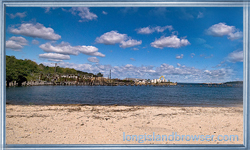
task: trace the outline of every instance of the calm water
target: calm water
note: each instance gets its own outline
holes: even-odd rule
[[[14,104],[19,104],[23,105],[28,104],[46,105],[53,104],[80,104],[103,105],[147,105],[151,106],[155,105],[160,106],[225,106],[236,106],[243,104],[243,90],[242,86],[226,87],[200,87],[197,85],[192,85],[192,88],[188,84],[183,87],[179,86],[166,87],[140,86],[71,86],[43,86],[21,87],[12,87],[6,88],[6,99],[7,103]]]

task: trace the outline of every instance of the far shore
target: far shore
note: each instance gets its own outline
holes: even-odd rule
[[[110,104],[105,105],[95,104],[59,104],[61,103],[55,104],[37,104],[33,103],[25,104],[15,104],[7,102],[6,101],[6,105],[11,105],[16,106],[20,105],[21,106],[52,106],[65,106],[63,107],[72,106],[72,107],[79,106],[92,106],[92,107],[96,106],[115,107],[115,106],[122,107],[120,106],[129,107],[160,107],[193,107],[210,108],[234,108],[232,107],[239,108],[243,108],[243,104],[239,104],[229,105],[226,106],[222,104],[217,106],[211,106],[206,104],[197,106],[193,105],[194,106],[187,106],[186,104],[180,105],[182,104],[170,105],[128,105]]]
[[[71,104],[41,105],[16,105],[6,104],[6,143],[9,144],[243,144],[243,106],[231,107],[186,107],[180,106],[176,107],[170,106],[121,106],[113,105],[107,106],[93,105]],[[143,143],[139,143],[138,141],[132,141],[124,140],[124,135],[154,135],[171,135],[174,131],[179,135],[212,135],[216,136],[223,135],[237,135],[239,139],[234,141],[210,141],[192,141],[143,141]]]

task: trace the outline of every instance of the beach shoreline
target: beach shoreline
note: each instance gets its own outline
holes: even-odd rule
[[[6,104],[6,143],[9,144],[243,144],[243,106],[231,107],[206,107],[164,106],[123,106],[111,105],[107,106],[97,105],[69,104],[43,105],[16,105]],[[139,143],[138,141],[132,141],[124,140],[124,135],[150,135],[154,134],[165,135],[171,135],[174,131],[179,135],[236,135],[239,137],[238,141],[199,141],[185,141],[187,140],[181,141],[143,141],[143,143]]]

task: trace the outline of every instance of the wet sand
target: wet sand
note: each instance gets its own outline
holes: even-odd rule
[[[92,106],[70,105],[39,106],[37,105],[8,105],[6,107],[6,143],[9,144],[243,144],[243,107],[167,107],[145,106]],[[215,141],[215,138],[211,141],[192,140],[188,141],[184,140],[176,141],[163,140],[159,141],[145,141],[141,142],[129,140],[130,135],[144,135],[171,135],[174,131],[179,135],[214,135],[216,138],[219,135],[238,135],[238,141]]]

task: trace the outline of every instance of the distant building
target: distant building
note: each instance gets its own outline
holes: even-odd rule
[[[169,80],[163,79],[153,79],[149,82],[154,83],[162,83],[171,82]]]

